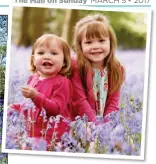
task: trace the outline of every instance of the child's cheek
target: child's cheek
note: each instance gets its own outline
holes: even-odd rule
[[[42,62],[43,60],[39,58],[38,57],[35,61],[35,64],[38,65],[42,65]]]
[[[62,67],[62,66],[63,65],[59,64],[55,66],[54,73],[57,73],[55,74],[59,73]]]
[[[84,55],[85,54],[89,53],[89,48],[84,48],[83,51]]]

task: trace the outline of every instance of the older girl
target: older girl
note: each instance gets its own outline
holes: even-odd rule
[[[93,121],[97,115],[103,116],[104,117],[110,113],[119,110],[120,90],[124,77],[124,69],[121,65],[119,61],[115,56],[115,51],[117,43],[116,42],[116,37],[114,32],[107,20],[105,16],[98,14],[94,15],[89,15],[83,18],[78,22],[76,24],[74,34],[74,48],[76,55],[76,59],[73,59],[73,75],[71,80],[72,82],[74,94],[73,95],[73,102],[75,110],[75,115],[79,115],[81,116],[85,114],[87,115],[90,121]]]

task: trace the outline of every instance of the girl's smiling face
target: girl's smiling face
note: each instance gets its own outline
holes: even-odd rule
[[[60,71],[63,65],[64,61],[64,54],[62,49],[59,43],[56,39],[51,39],[47,40],[44,40],[43,43],[37,46],[34,52],[33,59],[34,66],[36,67],[36,70],[39,74],[41,78],[46,78],[57,75]]]
[[[110,41],[109,37],[97,38],[96,37],[94,38],[87,39],[85,33],[82,35],[82,39],[81,44],[83,54],[85,57],[86,58],[90,61],[92,66],[95,68],[99,69],[103,69],[104,67],[104,59],[109,55],[110,51]]]

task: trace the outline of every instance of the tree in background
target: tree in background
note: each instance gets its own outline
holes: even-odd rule
[[[13,18],[13,28],[12,32],[13,38],[12,43],[15,43],[15,39],[19,38],[18,39],[16,46],[22,46],[22,45],[26,47],[31,46],[36,39],[37,38],[44,33],[53,33],[59,36],[64,38],[72,46],[73,30],[76,22],[80,19],[84,17],[89,14],[101,13],[107,16],[117,36],[118,42],[118,48],[123,49],[145,49],[146,41],[146,33],[147,29],[145,19],[146,21],[146,14],[142,13],[128,12],[106,11],[85,10],[67,9],[42,8],[24,7],[14,7]],[[15,24],[20,24],[18,28]],[[18,19],[15,18],[18,17]]]
[[[47,10],[44,8],[25,7],[24,7],[22,12],[22,16],[20,24],[20,33],[19,40],[17,44],[19,46],[23,45],[23,46],[27,47],[33,44],[37,38],[43,34],[44,32],[44,28],[46,13]]]
[[[67,40],[70,45],[72,45],[73,34],[73,30],[76,23],[79,19],[79,12],[80,11],[76,10],[68,9],[70,10],[66,10],[65,13],[65,17],[64,24],[62,30],[62,37],[66,40]]]

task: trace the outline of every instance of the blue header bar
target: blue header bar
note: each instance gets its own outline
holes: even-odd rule
[[[0,5],[0,7],[9,7],[9,5]]]

